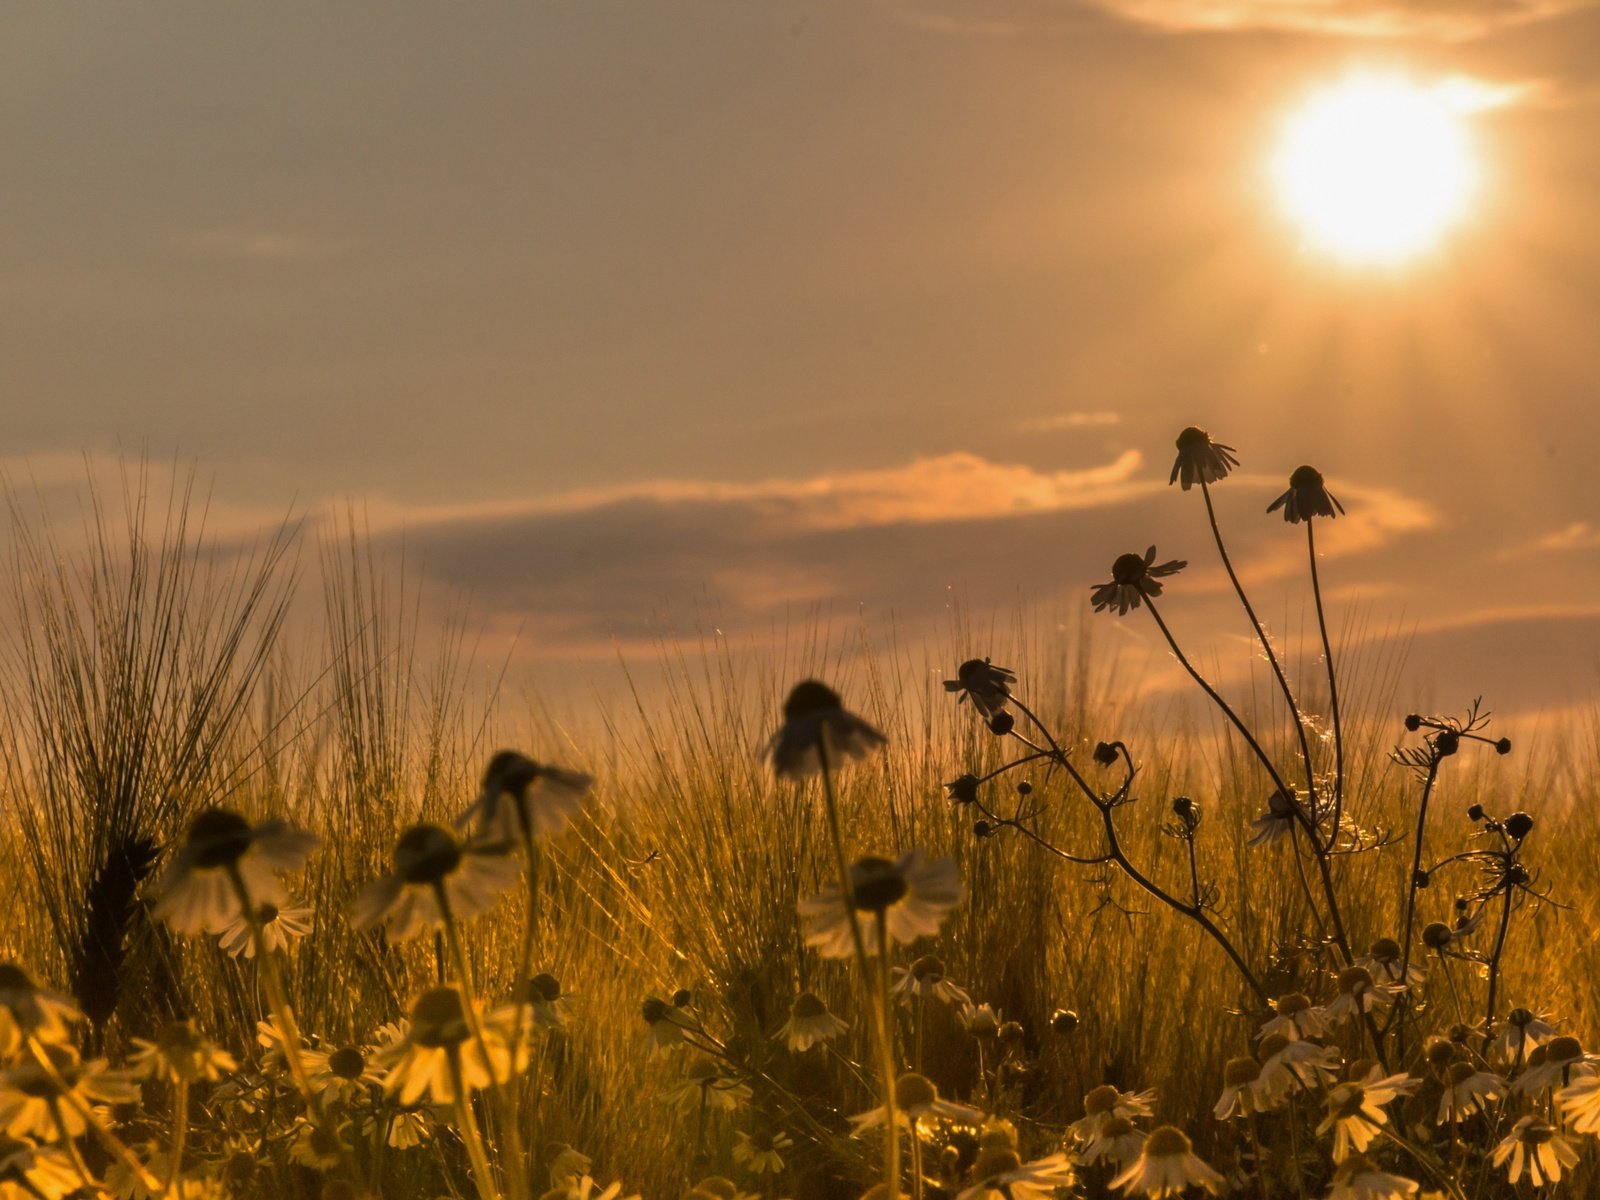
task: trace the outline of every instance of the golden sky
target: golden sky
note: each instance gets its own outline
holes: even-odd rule
[[[522,654],[552,670],[648,645],[657,630],[708,625],[754,640],[812,604],[909,629],[940,629],[952,594],[979,614],[1021,604],[1079,604],[1118,553],[1152,543],[1195,566],[1172,585],[1169,612],[1200,640],[1232,637],[1197,498],[1166,489],[1174,435],[1197,423],[1239,449],[1244,471],[1216,493],[1264,612],[1300,627],[1299,538],[1262,511],[1301,461],[1318,464],[1350,512],[1323,539],[1335,601],[1377,627],[1416,627],[1408,686],[1451,708],[1481,690],[1519,707],[1588,700],[1600,686],[1600,501],[1595,475],[1600,181],[1600,6],[1578,0],[1028,0],[1017,2],[439,4],[389,0],[382,4],[12,5],[0,11],[0,301],[7,472],[55,486],[124,452],[199,462],[226,522],[338,511],[352,497],[430,578],[466,591],[495,635],[523,629]],[[1317,251],[1275,202],[1266,167],[1286,115],[1318,88],[1361,68],[1471,83],[1496,99],[1469,119],[1483,181],[1463,221],[1423,254],[1391,268],[1352,267]]]

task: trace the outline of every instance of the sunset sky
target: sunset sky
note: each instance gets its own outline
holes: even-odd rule
[[[1302,461],[1320,466],[1349,515],[1319,531],[1336,624],[1355,614],[1369,633],[1415,628],[1402,697],[1523,709],[1590,702],[1600,691],[1600,6],[1575,0],[1051,0],[921,3],[385,4],[16,4],[0,10],[0,363],[7,474],[64,490],[123,454],[198,463],[223,530],[361,503],[380,539],[438,583],[471,595],[474,614],[537,676],[608,670],[618,650],[648,657],[657,632],[711,627],[748,646],[814,609],[942,639],[952,596],[981,623],[1024,606],[1076,612],[1126,549],[1190,559],[1164,610],[1187,636],[1226,655],[1249,629],[1226,609],[1198,495],[1167,488],[1174,436],[1196,423],[1239,450],[1242,470],[1215,494],[1267,620],[1287,632],[1305,623],[1304,534],[1263,511]],[[1459,224],[1405,262],[1354,265],[1313,246],[1273,192],[1268,164],[1286,120],[1309,96],[1360,70],[1457,85],[1483,179]],[[1152,629],[1135,614],[1101,630],[1160,661]]]

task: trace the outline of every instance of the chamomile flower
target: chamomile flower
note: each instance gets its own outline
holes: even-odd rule
[[[492,1026],[485,1026],[483,1042],[474,1038],[460,992],[453,986],[440,986],[425,991],[412,1006],[409,1025],[400,1041],[380,1053],[379,1061],[388,1068],[383,1083],[385,1094],[397,1096],[402,1106],[416,1105],[426,1097],[434,1104],[454,1103],[459,1089],[469,1094],[510,1077],[510,1054],[500,1033]]]
[[[1114,1117],[1130,1120],[1151,1117],[1156,1092],[1152,1089],[1140,1092],[1123,1092],[1108,1083],[1092,1088],[1084,1097],[1085,1115],[1069,1127],[1069,1134],[1081,1145],[1096,1137],[1103,1125]]]
[[[1555,1093],[1555,1097],[1567,1122],[1575,1132],[1600,1134],[1600,1075],[1589,1073],[1581,1076]]]
[[[998,1037],[1003,1024],[999,1013],[988,1003],[974,1005],[969,1003],[958,1010],[957,1015],[964,1029],[975,1038],[986,1040]]]
[[[921,1121],[929,1119],[942,1120],[976,1126],[983,1122],[983,1114],[975,1109],[940,1098],[934,1084],[924,1076],[913,1072],[900,1075],[894,1086],[895,1116],[897,1125],[912,1131]],[[849,1117],[856,1133],[885,1125],[887,1118],[886,1107],[880,1107]]]
[[[1251,821],[1252,834],[1246,844],[1250,846],[1273,845],[1290,836],[1299,817],[1300,807],[1298,800],[1292,793],[1287,794],[1282,790],[1275,790],[1268,799],[1266,811]]]
[[[1189,1188],[1198,1187],[1215,1194],[1220,1188],[1224,1178],[1194,1154],[1188,1136],[1173,1126],[1161,1126],[1149,1134],[1138,1158],[1128,1168],[1111,1180],[1110,1186],[1131,1194],[1138,1192],[1153,1200],[1182,1196]]]
[[[345,1156],[352,1152],[344,1138],[342,1130],[348,1126],[335,1130],[324,1124],[314,1123],[300,1116],[295,1118],[289,1150],[290,1160],[315,1170],[326,1171],[338,1166]]]
[[[784,704],[784,723],[768,742],[767,753],[779,778],[799,779],[817,774],[822,768],[822,754],[826,753],[829,769],[835,769],[845,760],[861,760],[887,743],[884,735],[862,718],[844,709],[839,694],[816,680],[807,680],[794,687]]]
[[[802,1053],[821,1043],[834,1038],[848,1029],[848,1024],[830,1012],[823,1001],[811,991],[803,991],[796,996],[792,1004],[789,1018],[775,1036],[783,1040],[791,1052]]]
[[[786,1168],[783,1155],[793,1147],[793,1141],[786,1133],[765,1130],[752,1133],[737,1132],[732,1152],[734,1162],[753,1174],[779,1174]]]
[[[1109,1116],[1096,1125],[1091,1135],[1078,1141],[1077,1158],[1084,1166],[1092,1166],[1104,1160],[1115,1165],[1119,1171],[1138,1159],[1144,1145],[1145,1133],[1135,1125],[1131,1119],[1123,1116]]]
[[[1446,1066],[1441,1080],[1443,1087],[1435,1123],[1442,1125],[1465,1120],[1477,1112],[1486,1110],[1489,1101],[1503,1097],[1505,1093],[1504,1081],[1496,1074],[1475,1069],[1470,1062],[1458,1061]]]
[[[0,1200],[62,1200],[79,1192],[83,1180],[70,1156],[56,1146],[34,1146],[28,1142],[0,1135]]]
[[[349,1104],[369,1098],[374,1087],[381,1087],[385,1074],[371,1051],[354,1045],[343,1045],[331,1051],[320,1049],[302,1049],[302,1055],[312,1086],[320,1092],[325,1102]]]
[[[1563,1086],[1574,1077],[1593,1073],[1596,1056],[1584,1052],[1578,1039],[1568,1035],[1554,1037],[1529,1053],[1525,1069],[1511,1086],[1513,1093],[1536,1097],[1548,1088]]]
[[[1356,1154],[1347,1158],[1335,1169],[1331,1189],[1324,1200],[1403,1200],[1416,1194],[1420,1186],[1415,1181],[1382,1171],[1364,1155]]]
[[[900,1002],[909,1003],[914,999],[935,999],[958,1009],[972,1004],[971,997],[966,991],[947,978],[944,962],[933,955],[923,955],[914,960],[908,968],[893,967],[891,993]]]
[[[50,1067],[28,1057],[0,1073],[0,1132],[15,1138],[31,1138],[54,1143],[63,1133],[70,1138],[82,1137],[88,1127],[84,1112],[96,1105],[124,1103],[139,1099],[138,1086],[123,1073],[110,1070],[103,1058],[83,1062],[69,1046],[49,1044],[43,1048]]]
[[[1257,1057],[1261,1065],[1258,1096],[1268,1107],[1275,1108],[1286,1101],[1293,1092],[1325,1086],[1333,1081],[1340,1061],[1339,1051],[1304,1040],[1291,1040],[1281,1034],[1272,1034],[1262,1039],[1257,1049]]]
[[[384,1128],[384,1142],[390,1148],[403,1150],[425,1145],[433,1137],[433,1125],[427,1109],[423,1106],[399,1107],[387,1106],[362,1109],[359,1118],[359,1127],[363,1138],[370,1142],[375,1138],[381,1121]]]
[[[1282,508],[1285,522],[1298,523],[1320,516],[1331,519],[1344,512],[1342,505],[1325,489],[1323,475],[1311,466],[1302,465],[1291,474],[1288,489],[1266,509],[1269,514]]]
[[[1337,978],[1339,992],[1322,1010],[1323,1017],[1330,1026],[1337,1026],[1348,1020],[1387,1006],[1402,989],[1397,985],[1376,983],[1371,974],[1364,966],[1352,965],[1339,971]]]
[[[1259,1027],[1257,1036],[1264,1037],[1275,1034],[1280,1034],[1292,1041],[1326,1036],[1328,1029],[1323,1010],[1314,1005],[1305,994],[1296,992],[1280,996],[1272,1002],[1273,1016]]]
[[[404,940],[444,922],[446,911],[454,918],[467,918],[491,909],[502,893],[516,885],[521,874],[521,863],[507,852],[504,843],[461,843],[450,830],[434,824],[418,824],[405,831],[395,844],[392,872],[367,885],[353,907],[353,924],[360,930],[385,922],[393,939]]]
[[[966,894],[953,859],[944,857],[929,859],[915,848],[893,861],[873,855],[859,860],[848,870],[855,911],[882,919],[886,942],[908,943],[937,933],[944,916],[961,902]],[[829,882],[820,894],[798,904],[807,942],[828,958],[849,958],[854,952],[850,913],[838,882]],[[878,937],[865,937],[867,953],[875,954],[888,947],[878,945]]]
[[[1385,1105],[1415,1089],[1417,1081],[1404,1074],[1384,1076],[1380,1067],[1373,1067],[1362,1080],[1341,1083],[1329,1090],[1325,1099],[1326,1116],[1317,1129],[1319,1136],[1332,1131],[1334,1135],[1333,1159],[1340,1163],[1352,1153],[1364,1151],[1388,1121]]]
[[[1177,454],[1168,484],[1179,483],[1183,491],[1189,491],[1196,482],[1207,484],[1214,483],[1226,477],[1238,464],[1233,447],[1214,442],[1206,430],[1196,427],[1186,427],[1176,439]]]
[[[538,1034],[564,1031],[571,1009],[571,996],[563,992],[561,983],[552,973],[540,972],[514,988],[514,1001],[496,1011],[495,1019],[505,1022],[508,1026],[520,1019],[523,1026],[522,1036],[528,1039]]]
[[[222,934],[245,914],[240,895],[241,889],[253,907],[271,905],[279,909],[288,904],[288,894],[277,873],[300,868],[318,845],[320,839],[281,820],[270,820],[255,826],[232,810],[214,808],[203,811],[191,822],[184,841],[161,880],[153,913],[181,935]]]
[[[681,1111],[690,1112],[702,1109],[732,1112],[748,1103],[752,1095],[750,1087],[738,1079],[724,1073],[715,1062],[708,1058],[701,1058],[690,1065],[685,1078],[668,1090],[666,1100]]]
[[[958,703],[971,699],[974,709],[987,721],[1004,712],[1011,697],[1010,687],[1016,682],[1016,674],[1009,669],[993,666],[987,658],[968,660],[958,667],[956,680],[945,680],[944,689],[950,693],[961,693]]]
[[[1509,1158],[1508,1181],[1516,1185],[1526,1171],[1530,1185],[1537,1187],[1560,1181],[1564,1168],[1569,1169],[1578,1164],[1579,1156],[1557,1128],[1548,1122],[1531,1115],[1525,1115],[1517,1120],[1511,1131],[1494,1149],[1492,1159],[1494,1166],[1505,1165]]]
[[[565,1142],[554,1142],[546,1147],[545,1154],[552,1185],[559,1187],[574,1185],[583,1177],[589,1174],[593,1166],[591,1158]]]
[[[1120,616],[1140,606],[1146,598],[1158,597],[1164,592],[1161,579],[1171,576],[1187,566],[1187,561],[1175,560],[1155,565],[1156,548],[1152,544],[1142,556],[1136,553],[1121,554],[1113,563],[1111,581],[1094,588],[1090,596],[1095,612],[1114,610]]]
[[[538,763],[519,752],[504,750],[493,755],[485,771],[477,799],[456,821],[458,830],[471,832],[480,840],[523,846],[527,840],[561,832],[579,809],[592,784],[591,777],[583,773]]]
[[[269,951],[285,951],[293,941],[305,936],[313,930],[314,911],[307,906],[291,905],[282,908],[270,903],[258,903],[256,909],[264,940]],[[250,922],[241,911],[219,935],[219,946],[232,957],[255,958],[256,946]]]
[[[1418,965],[1404,962],[1399,942],[1386,937],[1377,939],[1372,945],[1368,954],[1357,958],[1354,964],[1366,969],[1375,981],[1381,984],[1397,984],[1403,987],[1422,984],[1426,977],[1426,972]]]
[[[1556,1035],[1555,1027],[1547,1020],[1524,1007],[1517,1007],[1509,1013],[1504,1024],[1494,1038],[1490,1047],[1490,1056],[1497,1062],[1508,1067],[1523,1062],[1534,1049],[1551,1041]]]
[[[225,1073],[237,1068],[233,1056],[200,1033],[190,1020],[176,1020],[168,1023],[154,1042],[135,1037],[131,1040],[135,1049],[130,1060],[130,1073],[139,1078],[163,1079],[173,1083],[183,1082],[216,1081]]]
[[[621,1195],[623,1185],[618,1180],[603,1188],[591,1176],[585,1175],[566,1185],[558,1186],[543,1194],[538,1200],[624,1200]],[[625,1200],[641,1200],[637,1194],[625,1198]]]
[[[1075,1181],[1074,1171],[1065,1153],[1058,1153],[1025,1164],[1013,1147],[987,1146],[981,1150],[970,1172],[972,1184],[957,1195],[956,1200],[1053,1200],[1059,1188],[1069,1186]]]
[[[64,997],[36,986],[26,971],[12,962],[0,963],[0,1058],[8,1057],[18,1048],[26,1035],[45,1043],[64,1044],[72,1039],[71,1027],[84,1019],[73,1003]]]
[[[1260,1065],[1254,1058],[1246,1056],[1229,1059],[1224,1068],[1224,1088],[1212,1112],[1216,1119],[1221,1120],[1270,1110],[1270,1096],[1263,1102]]]
[[[649,997],[641,1004],[641,1017],[646,1022],[653,1053],[684,1043],[685,1032],[699,1030],[699,1024],[693,1016],[677,1004],[671,1004],[656,997]]]

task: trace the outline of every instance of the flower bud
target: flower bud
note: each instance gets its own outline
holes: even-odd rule
[[[1003,711],[994,715],[989,722],[990,731],[997,736],[1003,736],[1010,733],[1014,729],[1015,719],[1011,713]]]
[[[1102,767],[1109,767],[1116,764],[1118,757],[1117,749],[1109,743],[1101,741],[1096,746],[1093,752],[1093,760]]]
[[[1439,732],[1434,741],[1434,746],[1437,756],[1441,758],[1454,755],[1459,748],[1460,735],[1455,731],[1447,729]]]
[[[1512,748],[1512,744],[1509,738],[1502,737],[1495,742],[1494,747],[1498,755],[1506,755],[1510,753]]]
[[[1050,1018],[1050,1026],[1053,1031],[1063,1035],[1070,1034],[1075,1031],[1079,1024],[1079,1017],[1075,1011],[1068,1009],[1057,1009]]]
[[[1515,840],[1520,842],[1527,837],[1534,827],[1534,820],[1527,812],[1519,811],[1510,815],[1504,822],[1506,832]]]

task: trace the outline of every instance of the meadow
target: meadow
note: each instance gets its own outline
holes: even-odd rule
[[[914,1197],[1193,1195],[1482,1198],[1600,1192],[1600,1079],[1585,1050],[1600,1034],[1597,725],[1574,723],[1511,746],[1460,697],[1448,711],[1412,713],[1392,663],[1337,656],[1338,723],[1320,643],[1275,649],[1305,722],[1298,727],[1265,655],[1206,709],[1151,705],[1121,685],[1115,657],[1091,652],[1093,624],[1182,605],[1182,576],[1135,552],[1102,588],[1069,635],[1024,614],[991,631],[957,618],[940,646],[802,632],[765,656],[664,644],[654,683],[574,729],[502,693],[472,667],[466,627],[424,649],[414,595],[350,533],[321,541],[315,571],[297,568],[293,529],[220,555],[181,493],[90,514],[88,541],[67,547],[13,506],[12,608],[3,667],[4,869],[12,899],[0,932],[0,1196],[561,1197],[887,1197],[886,1170]],[[299,576],[320,589],[319,636],[289,621]],[[905,932],[882,971],[872,933]],[[1200,492],[1226,477],[1195,457]]]

